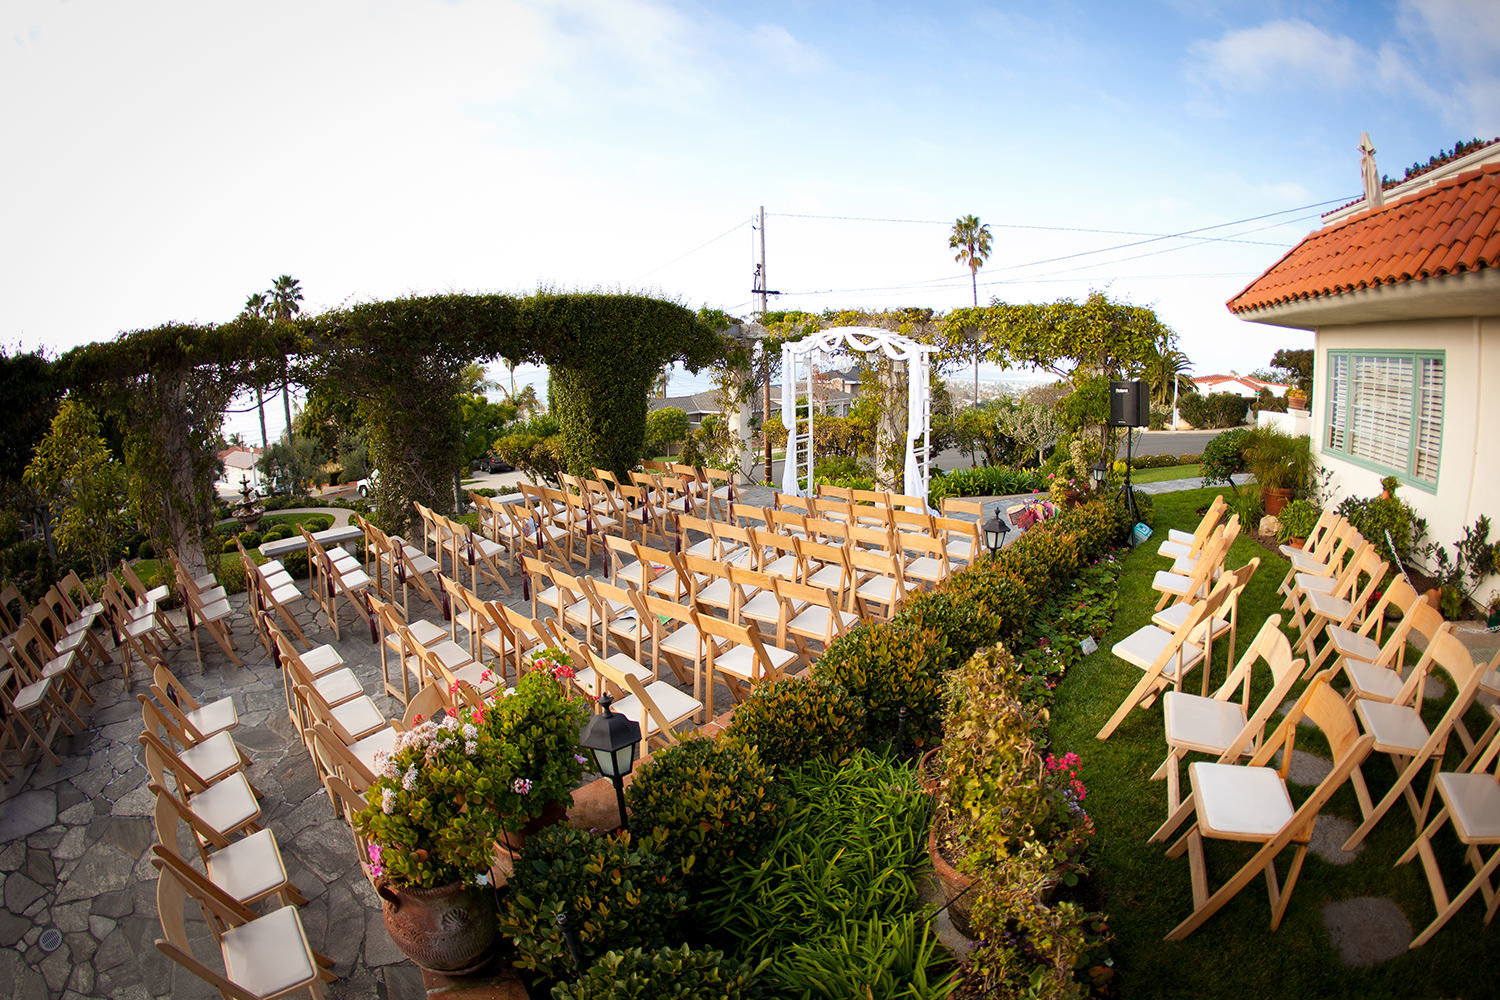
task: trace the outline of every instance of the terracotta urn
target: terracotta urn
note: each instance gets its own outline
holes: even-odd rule
[[[494,889],[490,885],[456,882],[436,887],[397,887],[382,883],[376,888],[383,901],[383,915],[388,934],[396,945],[421,968],[449,976],[465,975],[478,970],[490,960],[497,933],[497,913]]]
[[[973,938],[970,918],[973,904],[972,879],[957,870],[942,853],[940,846],[938,823],[934,823],[929,831],[928,852],[934,873],[940,885],[949,916],[955,928],[966,937]]]
[[[536,834],[548,827],[564,821],[567,816],[567,803],[562,801],[554,801],[547,804],[540,815],[527,821],[519,832],[504,831],[501,836],[504,844],[514,853],[518,853],[524,848],[527,838]]]

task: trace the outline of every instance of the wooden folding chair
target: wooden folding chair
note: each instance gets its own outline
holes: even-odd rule
[[[932,521],[935,534],[945,541],[950,563],[969,567],[986,552],[980,528],[980,522],[945,516],[938,516]]]
[[[208,880],[229,897],[244,905],[249,906],[274,896],[284,905],[302,904],[307,901],[288,876],[274,832],[268,827],[233,841],[206,823],[184,802],[162,786],[150,782],[147,787],[155,797],[153,820],[157,838],[156,850],[169,852],[175,861],[187,864],[179,847],[179,827],[186,827]]]
[[[727,565],[735,565],[754,570],[760,569],[759,552],[754,543],[751,529],[742,527],[731,522],[714,522],[713,529],[717,559]]]
[[[733,480],[733,474],[728,470],[704,468],[704,475],[707,482],[707,493],[706,516],[712,520],[715,516],[715,509],[722,511],[724,517],[728,516],[730,505],[735,502],[737,493]]]
[[[510,630],[502,616],[492,615],[485,601],[456,581],[442,576],[441,583],[451,606],[450,639],[457,643],[457,627],[462,624],[467,632],[469,657],[476,661],[483,661],[493,655],[500,663],[499,673],[503,683],[505,672],[504,662],[513,655],[513,643]]]
[[[1332,625],[1325,630],[1336,657],[1332,665],[1335,675],[1342,670],[1350,685],[1347,698],[1352,704],[1357,697],[1377,701],[1396,702],[1405,684],[1406,648],[1414,635],[1421,635],[1425,650],[1430,650],[1432,638],[1440,631],[1452,627],[1443,618],[1440,611],[1422,597],[1405,580],[1398,578],[1388,584],[1385,593],[1357,630]],[[1387,607],[1402,610],[1402,618],[1381,643],[1375,640],[1383,626]]]
[[[753,624],[746,626],[724,621],[707,614],[695,614],[696,626],[707,641],[708,655],[706,683],[706,719],[715,719],[714,697],[716,677],[724,681],[734,701],[738,703],[759,684],[781,680],[784,669],[799,659],[796,652],[764,644],[757,627]]]
[[[39,604],[8,640],[13,660],[26,662],[30,668],[28,672],[32,680],[47,679],[57,684],[57,696],[74,711],[83,703],[94,704],[94,698],[80,673],[88,669],[95,680],[99,679],[98,672],[89,666],[78,650],[60,654],[48,639],[37,619],[42,609]],[[72,698],[65,695],[67,691],[72,691]]]
[[[1365,733],[1373,738],[1373,750],[1390,756],[1398,774],[1394,783],[1378,803],[1373,803],[1361,770],[1357,765],[1351,778],[1364,819],[1341,847],[1347,852],[1357,847],[1397,800],[1404,797],[1419,830],[1424,825],[1435,791],[1435,783],[1451,735],[1458,732],[1467,751],[1475,745],[1463,723],[1463,717],[1479,695],[1487,668],[1475,663],[1468,650],[1452,631],[1443,630],[1433,638],[1421,664],[1413,670],[1395,704],[1356,698],[1353,708]],[[1444,672],[1454,693],[1441,718],[1429,728],[1422,718],[1424,677],[1433,665]],[[1423,768],[1431,771],[1426,790],[1419,799],[1413,784]],[[1500,652],[1491,666],[1500,666]]]
[[[772,577],[756,570],[731,565],[729,567],[730,582],[734,592],[728,620],[742,623],[753,622],[759,626],[773,628],[778,636],[778,645],[783,644],[785,615],[788,609],[781,603],[776,594]],[[802,610],[803,605],[794,603],[795,612]]]
[[[704,518],[691,515],[682,515],[677,518],[677,536],[673,548],[681,555],[690,555],[708,558],[718,558],[718,546],[713,533],[714,523]]]
[[[851,570],[854,574],[853,607],[861,619],[891,620],[905,599],[907,590],[900,559],[888,551],[859,548],[851,544],[846,550]],[[878,615],[871,610],[872,605],[880,606],[881,610]]]
[[[1322,535],[1315,546],[1310,542],[1305,549],[1285,551],[1290,565],[1277,591],[1286,599],[1282,609],[1291,610],[1293,594],[1299,584],[1306,589],[1331,589],[1334,580],[1345,568],[1350,560],[1359,554],[1369,544],[1350,522],[1341,518]]]
[[[642,574],[644,585],[641,589],[652,594],[661,595],[672,601],[679,601],[685,598],[690,589],[686,574],[675,553],[668,550],[652,548],[636,543],[635,551],[639,564],[643,567]]]
[[[1170,604],[1196,601],[1209,592],[1223,569],[1229,548],[1238,533],[1239,520],[1235,514],[1228,524],[1219,526],[1190,565],[1177,561],[1172,570],[1155,572],[1151,588],[1161,594],[1153,611],[1160,612]]]
[[[1206,657],[1211,664],[1213,657],[1213,643],[1224,635],[1229,635],[1228,662],[1233,663],[1237,654],[1238,615],[1240,599],[1260,564],[1260,557],[1255,557],[1238,569],[1226,572],[1232,577],[1229,593],[1214,616],[1200,625],[1198,634],[1192,638],[1203,643]],[[1193,601],[1185,598],[1152,615],[1152,623],[1174,633],[1190,614]]]
[[[847,611],[856,610],[853,595],[855,589],[853,568],[844,546],[832,545],[804,539],[795,539],[795,549],[800,566],[794,578],[799,582],[830,590],[838,602],[838,606]]]
[[[1298,554],[1315,552],[1326,545],[1329,537],[1343,519],[1333,507],[1323,510],[1301,546],[1283,542],[1278,548],[1282,555],[1290,560],[1294,560]]]
[[[210,736],[197,739],[183,729],[158,705],[147,694],[137,694],[137,699],[141,706],[143,731],[171,750],[180,764],[188,770],[196,781],[205,786],[214,784],[235,773],[243,773],[250,763],[227,731],[221,731]]]
[[[1335,648],[1326,642],[1320,650],[1314,644],[1328,626],[1336,626],[1346,629],[1357,629],[1372,601],[1372,596],[1385,578],[1389,565],[1372,545],[1350,564],[1332,592],[1316,590],[1298,590],[1293,611],[1299,637],[1293,649],[1308,656],[1309,670],[1318,669]]]
[[[13,632],[21,621],[30,610],[29,605],[17,586],[12,582],[6,582],[0,589],[0,625],[6,634]],[[13,610],[13,604],[19,610]]]
[[[159,870],[156,898],[158,915],[165,937],[156,939],[156,946],[164,955],[227,997],[237,1000],[268,1000],[305,989],[313,999],[326,996],[322,983],[334,981],[332,961],[311,949],[296,906],[282,906],[261,917],[218,889],[194,869],[168,854],[157,852],[151,863]],[[189,900],[201,907],[224,969],[221,973],[195,957],[185,913]]]
[[[591,577],[582,577],[581,582],[601,624],[599,651],[605,658],[609,658],[612,643],[636,660],[640,659],[644,640],[649,630],[643,629],[632,591]]]
[[[338,599],[341,595],[353,609],[360,620],[369,625],[371,620],[363,599],[364,592],[369,589],[373,581],[355,559],[344,550],[335,546],[333,551],[326,550],[304,526],[299,524],[298,529],[306,541],[311,573],[311,591],[330,621],[336,639],[341,638],[338,608]]]
[[[246,576],[249,600],[268,613],[273,611],[304,646],[311,645],[293,614],[292,604],[306,599],[307,595],[302,592],[280,561],[270,560],[258,565],[236,538],[235,542]]]
[[[680,683],[692,686],[694,697],[702,699],[703,674],[708,658],[703,635],[698,629],[692,608],[636,590],[633,594],[639,620],[643,623],[644,635],[652,642],[650,669],[653,675],[660,676],[661,663],[664,658]]]
[[[61,765],[61,760],[50,747],[59,730],[82,732],[84,725],[74,710],[59,694],[53,680],[34,675],[10,650],[0,647],[0,731],[5,736],[0,742],[0,750],[16,749],[24,753],[26,747],[34,744],[53,765]]]
[[[729,615],[734,604],[734,589],[730,580],[728,565],[716,559],[686,554],[681,559],[690,587],[688,602],[708,613],[717,613],[725,616]]]
[[[1227,501],[1222,493],[1215,496],[1198,524],[1192,532],[1185,532],[1178,529],[1169,529],[1167,537],[1158,548],[1159,555],[1175,560],[1184,556],[1197,556],[1217,527],[1227,507]]]
[[[242,770],[231,771],[221,780],[211,784],[204,784],[160,738],[148,731],[140,734],[143,761],[149,776],[149,783],[172,791],[175,796],[189,806],[202,822],[225,838],[235,834],[260,831],[261,806],[253,788]],[[172,775],[172,784],[168,784],[167,773]]]
[[[186,607],[188,628],[193,637],[195,652],[200,671],[203,667],[199,631],[205,629],[236,666],[244,667],[244,661],[240,658],[228,621],[232,613],[232,609],[222,587],[216,586],[210,589],[201,589],[174,553],[168,553],[176,570]]]
[[[149,607],[155,612],[156,606],[167,599],[170,594],[170,587],[165,584],[150,589],[146,588],[135,572],[130,562],[122,559],[120,563],[120,574],[125,586],[129,587],[134,599],[129,603],[139,607]],[[163,614],[158,615],[157,625],[167,636],[172,644],[176,645],[181,641],[172,622]],[[195,584],[201,587],[212,587],[216,582],[209,573],[193,579]]]
[[[801,582],[800,572],[801,564],[797,552],[797,536],[781,533],[772,529],[765,530],[751,528],[750,534],[758,554],[758,570],[770,576]]]
[[[777,646],[785,648],[790,637],[804,663],[810,665],[814,658],[808,641],[817,642],[824,651],[838,637],[859,623],[858,616],[843,609],[837,598],[830,589],[772,577],[772,586],[782,610],[778,623]]]
[[[904,558],[903,575],[908,584],[928,589],[935,588],[951,575],[952,567],[949,553],[945,541],[929,533],[921,534],[896,531],[893,537],[898,554],[916,552],[916,557]]]
[[[1201,663],[1205,667],[1201,695],[1208,694],[1208,671],[1204,647],[1194,640],[1204,623],[1212,621],[1234,585],[1233,577],[1225,576],[1204,599],[1195,604],[1179,628],[1174,633],[1153,624],[1145,625],[1111,647],[1113,655],[1142,672],[1140,678],[1096,736],[1100,740],[1106,740],[1135,707],[1149,707],[1158,695],[1169,686],[1180,691],[1182,678]]]
[[[703,711],[702,702],[665,681],[657,680],[647,683],[633,673],[623,672],[607,660],[594,655],[584,646],[583,651],[589,667],[595,671],[601,686],[617,697],[611,707],[613,711],[637,722],[647,744],[661,746],[679,742],[675,728],[682,723],[700,717]]]
[[[1479,891],[1486,902],[1484,925],[1489,926],[1500,906],[1500,894],[1495,891],[1491,879],[1500,863],[1500,754],[1500,741],[1492,738],[1470,769],[1462,768],[1457,772],[1438,772],[1434,782],[1441,808],[1397,861],[1401,866],[1420,856],[1436,912],[1434,919],[1413,939],[1410,948],[1415,949],[1425,944]],[[1457,894],[1450,897],[1432,840],[1439,830],[1451,821],[1454,834],[1464,847],[1463,859],[1474,874]],[[1483,853],[1484,847],[1491,849],[1488,858]]]
[[[1293,659],[1290,643],[1280,629],[1281,615],[1270,615],[1220,687],[1207,697],[1179,691],[1167,691],[1163,696],[1164,731],[1169,754],[1150,780],[1167,779],[1167,819],[1149,840],[1157,843],[1171,836],[1191,812],[1191,806],[1182,802],[1180,787],[1180,763],[1189,752],[1214,755],[1219,763],[1234,764],[1260,747],[1270,717],[1284,703],[1301,674],[1304,661]],[[1271,685],[1252,713],[1251,700],[1257,664],[1263,661],[1271,674]]]
[[[118,644],[124,646],[125,654],[121,662],[126,685],[130,684],[130,667],[133,659],[139,657],[144,665],[152,657],[164,656],[165,648],[172,640],[164,628],[165,614],[153,605],[138,606],[126,593],[118,581],[112,577],[106,580],[103,594],[112,629]]]
[[[1184,940],[1260,874],[1266,879],[1271,908],[1270,930],[1278,929],[1301,871],[1318,813],[1369,752],[1373,738],[1361,735],[1350,708],[1329,685],[1327,672],[1316,676],[1269,740],[1265,741],[1247,765],[1197,761],[1188,767],[1194,818],[1192,825],[1167,852],[1170,858],[1187,852],[1194,899],[1193,913],[1165,936],[1168,941]],[[1334,759],[1332,768],[1300,806],[1294,806],[1286,785],[1298,725],[1307,720],[1317,727],[1327,740]],[[1206,838],[1261,844],[1257,852],[1216,891],[1209,890],[1203,842]],[[1287,846],[1295,848],[1284,886],[1279,883],[1275,861]],[[1267,767],[1276,751],[1282,751],[1280,768]]]
[[[151,694],[179,727],[194,741],[202,740],[221,732],[227,732],[237,727],[240,721],[231,696],[223,696],[206,705],[199,702],[182,684],[163,661],[153,663]]]

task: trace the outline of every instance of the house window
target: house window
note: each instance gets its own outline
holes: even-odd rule
[[[1440,353],[1398,352],[1364,353],[1338,351],[1329,353],[1325,449],[1346,455],[1376,469],[1395,473],[1414,482],[1436,486],[1441,449],[1444,391],[1444,355]]]

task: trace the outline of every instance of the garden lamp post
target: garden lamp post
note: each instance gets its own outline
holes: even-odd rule
[[[640,725],[627,717],[611,712],[612,699],[606,692],[599,701],[604,713],[592,717],[580,733],[580,744],[592,754],[599,772],[612,781],[616,792],[621,829],[629,829],[623,787],[624,777],[630,773],[637,759],[642,733]]]
[[[1091,476],[1097,491],[1102,491],[1109,474],[1109,465],[1102,461],[1094,464],[1091,468]]]
[[[983,523],[982,528],[985,544],[990,553],[992,560],[997,559],[999,550],[1003,545],[1005,535],[1009,532],[1009,525],[1000,515],[997,506],[992,512],[990,517]]]

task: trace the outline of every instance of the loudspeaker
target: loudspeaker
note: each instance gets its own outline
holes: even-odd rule
[[[1109,425],[1117,427],[1149,427],[1149,395],[1146,382],[1141,380],[1134,381],[1111,381],[1110,386],[1110,408]]]

